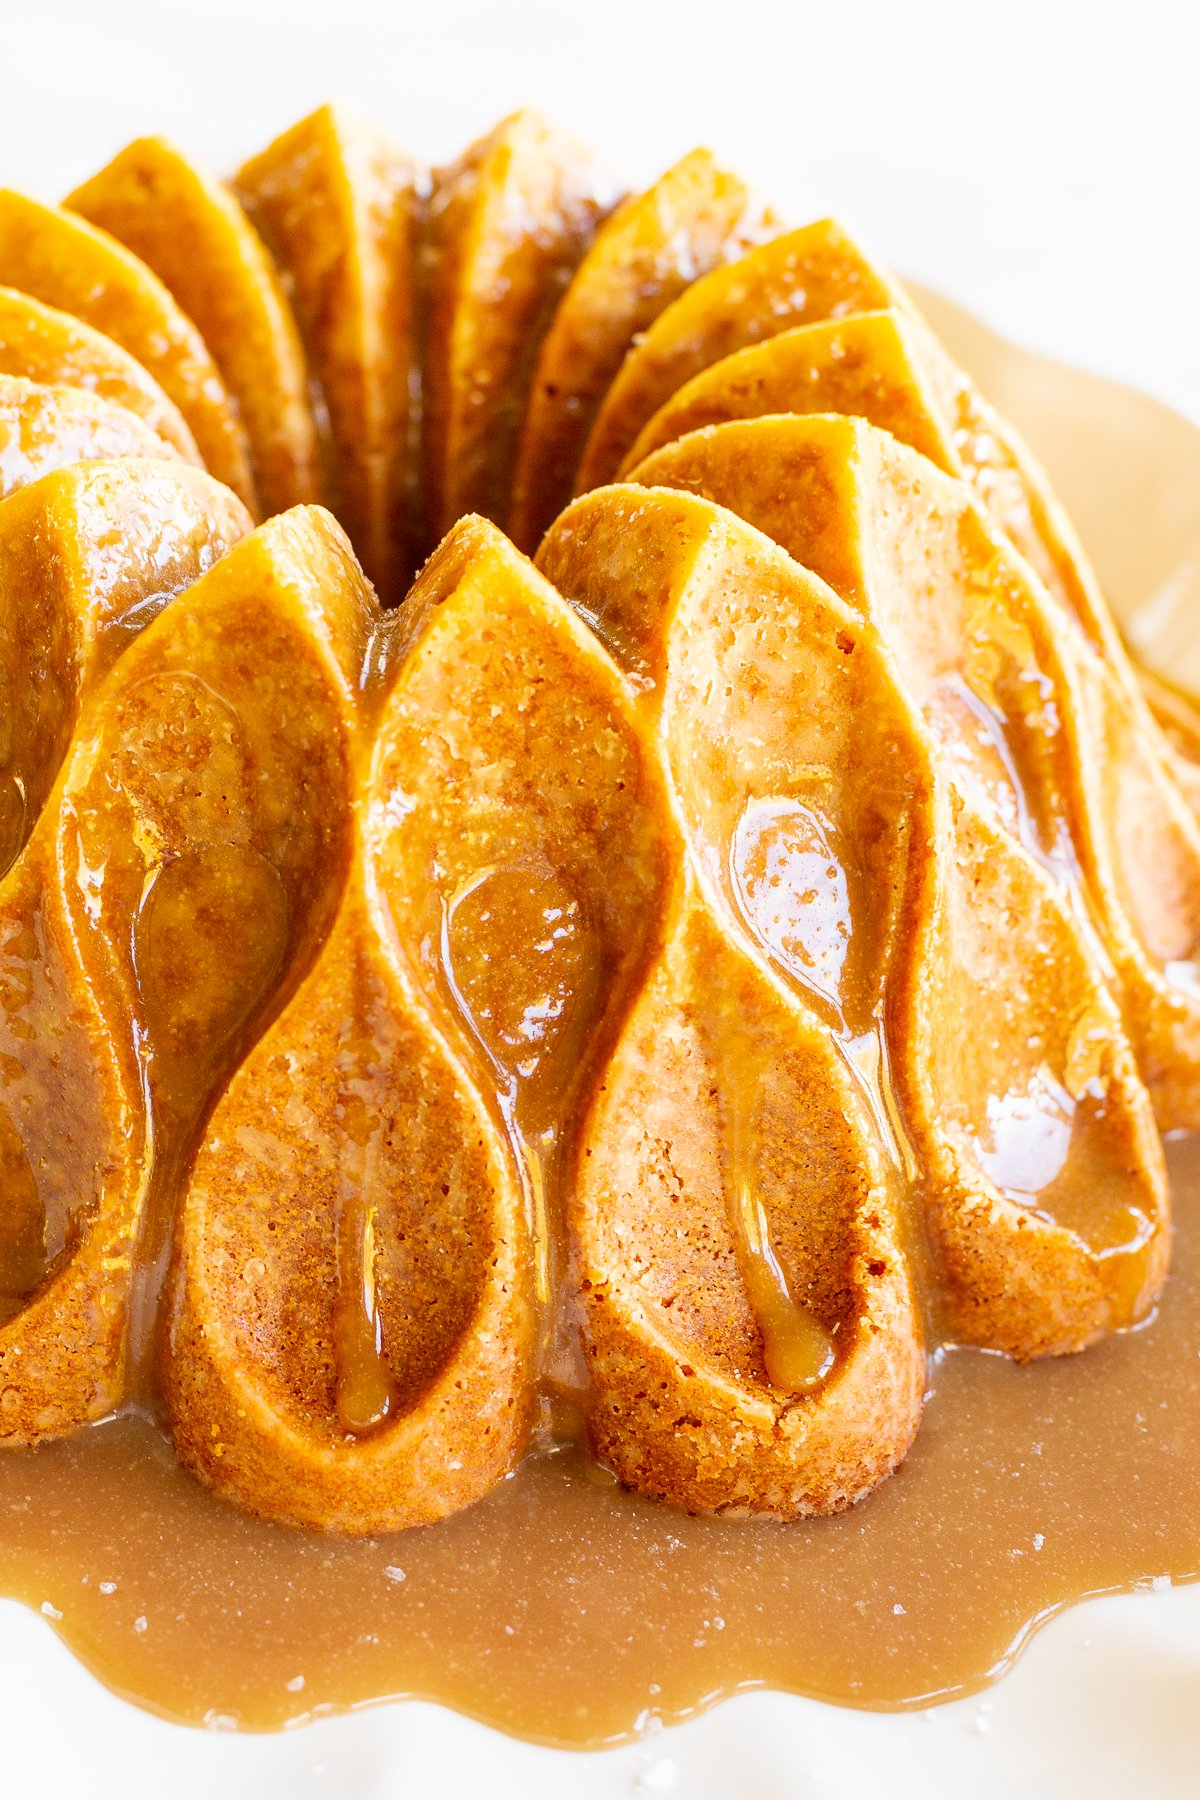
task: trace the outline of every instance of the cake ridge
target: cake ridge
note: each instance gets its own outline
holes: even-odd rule
[[[124,148],[103,170],[68,196],[66,207],[124,244],[171,290],[210,348],[246,430],[256,490],[267,515],[320,498],[319,445],[308,397],[307,371],[299,333],[273,263],[233,195],[164,138],[142,138]]]
[[[1031,1357],[1071,1352],[1145,1315],[1167,1271],[1171,1211],[1147,1084],[1165,1127],[1200,1119],[1200,1021],[1191,992],[1200,919],[1195,722],[1183,702],[1148,704],[1084,554],[1034,458],[945,354],[903,289],[831,219],[786,232],[770,208],[705,150],[625,199],[568,137],[522,111],[433,172],[366,123],[320,108],[221,184],[162,139],[139,140],[56,209],[0,192],[0,672],[16,701],[0,759],[5,1067],[0,1156],[12,1200],[0,1228],[0,1444],[32,1443],[149,1397],[189,1470],[262,1516],[353,1533],[441,1518],[487,1493],[522,1455],[580,1430],[621,1481],[693,1509],[794,1517],[849,1506],[902,1460],[920,1423],[929,1353],[945,1340]]]
[[[47,305],[75,314],[113,339],[150,370],[184,416],[212,473],[232,488],[254,513],[257,505],[242,428],[204,341],[157,278],[119,242],[81,219],[5,188],[0,191],[0,283],[26,292]]]
[[[156,435],[170,443],[185,461],[200,465],[201,459],[195,440],[182,415],[151,374],[113,340],[74,317],[13,288],[0,288],[0,373],[24,377],[40,385],[74,387],[120,405],[139,416]]]
[[[1113,972],[1166,1130],[1193,1116],[1194,1034],[1187,993],[1153,943],[1154,934],[1186,944],[1196,936],[1200,841],[1193,816],[1154,751],[1138,734],[1138,704],[1099,651],[1070,626],[1034,573],[961,486],[939,476],[915,455],[853,418],[781,415],[710,427],[654,453],[634,478],[701,491],[759,525],[805,564],[825,573],[899,645],[941,632],[943,644],[956,634],[958,695],[946,693],[945,671],[919,671],[944,739],[959,744],[960,770],[988,786],[987,759],[979,756],[980,721],[1024,767],[1004,772],[1001,794],[1011,780],[1016,807],[1007,825],[1066,890],[1106,967]],[[842,551],[856,536],[840,502],[827,509],[834,468],[845,473],[865,517],[861,566],[852,574],[825,561],[831,535]],[[895,524],[911,498],[909,561],[877,543]],[[1111,781],[1114,790],[1137,783],[1137,841],[1131,807],[1105,800],[1103,785]],[[1007,678],[1004,699],[993,696],[1006,659],[1021,675]],[[818,487],[831,522],[808,497]],[[774,479],[782,465],[791,472],[787,489]],[[889,604],[886,577],[899,568]],[[751,471],[770,470],[762,482]]]
[[[946,799],[947,775],[938,771],[938,755],[912,702],[905,699],[906,729],[920,739],[922,778],[940,798],[925,800],[926,824],[909,840],[905,856],[941,867],[952,867],[953,859],[942,846],[968,828],[968,835],[992,840],[984,862],[994,869],[1014,865],[1016,887],[1025,889],[1026,903],[1058,937],[1061,955],[1075,963],[1074,976],[1084,1000],[1088,1029],[1113,1046],[1108,1103],[1129,1119],[1128,1139],[1115,1150],[1118,1171],[1128,1156],[1142,1171],[1143,1203],[1130,1208],[1146,1228],[1137,1223],[1129,1248],[1133,1263],[1146,1265],[1144,1275],[1135,1277],[1131,1293],[1116,1279],[1110,1297],[1115,1313],[1110,1321],[1105,1290],[1120,1263],[1111,1245],[1078,1243],[1073,1253],[1064,1243],[1067,1266],[1075,1262],[1073,1288],[1082,1295],[1076,1346],[1122,1316],[1125,1305],[1132,1303],[1135,1315],[1160,1280],[1167,1244],[1159,1226],[1165,1219],[1165,1196],[1157,1147],[1145,1094],[1133,1071],[1133,1062],[1118,1017],[1071,918],[1041,871],[1015,843],[1010,849],[1003,834],[993,831],[959,790],[952,807]],[[714,529],[724,529],[745,560],[753,553],[755,593],[766,593],[772,577],[768,541],[734,524],[733,517],[689,494],[648,487],[645,505],[618,489],[602,489],[574,503],[548,535],[541,554],[548,571],[573,598],[584,580],[590,584],[580,596],[604,618],[604,608],[596,608],[597,592],[629,592],[634,585],[629,573],[636,565],[636,551],[631,547],[652,508],[665,515],[663,535],[678,535],[682,518],[711,522]],[[871,1015],[889,1017],[899,1004],[907,1020],[898,1045],[893,1042],[888,1057],[911,1128],[915,1116],[924,1118],[920,1139],[924,1163],[930,1163],[929,1145],[943,1136],[937,1120],[954,1111],[953,1106],[932,1104],[919,1070],[930,1048],[919,1054],[906,1040],[916,1032],[918,1044],[928,1033],[927,1005],[920,997],[929,980],[919,972],[941,964],[957,969],[962,959],[951,952],[940,958],[918,948],[915,954],[916,986],[905,1000],[887,999],[888,982],[881,976],[877,999],[857,1021],[843,1012],[833,1014],[834,1032],[851,1041],[870,1029]],[[944,911],[946,902],[919,888],[900,905],[897,916],[923,936]],[[826,633],[853,646],[861,640],[862,624],[821,584],[824,606],[838,622]],[[1004,1320],[1004,1304],[1000,1298],[990,1330],[998,1335],[972,1339],[1021,1355],[1023,1323],[1019,1328]],[[803,957],[794,950],[776,963],[794,986],[799,975],[802,992],[807,985]],[[965,1177],[941,1158],[943,1181],[961,1193]],[[728,729],[727,742],[758,744],[759,733]],[[897,697],[905,691],[891,664],[885,679]],[[1048,1016],[1043,1008],[1040,1030],[1049,1046],[1054,1007]],[[801,718],[813,708],[794,704],[784,710],[784,717]],[[992,1184],[985,1180],[982,1192],[992,1191],[992,1212],[1004,1204]],[[1020,1227],[1031,1241],[1039,1234],[1035,1221],[1023,1220]],[[895,963],[898,948],[882,950],[883,966]],[[823,784],[835,794],[841,791],[836,773],[831,783],[826,770]],[[652,704],[666,706],[665,696],[651,689]],[[900,791],[891,789],[891,804],[906,805]],[[983,1271],[994,1290],[999,1268]],[[903,970],[906,951],[900,946],[901,986],[908,985]],[[868,625],[869,636],[882,648],[885,641]],[[1069,1312],[1063,1308],[1063,1327],[1070,1337]],[[965,1315],[959,1308],[957,1331],[963,1331]],[[577,561],[572,560],[573,546],[584,545]],[[711,780],[697,790],[705,794],[714,786]],[[609,525],[606,515],[615,510],[619,517]],[[805,781],[805,762],[801,757],[798,768]],[[855,716],[863,717],[868,709],[860,705]],[[969,858],[972,866],[981,862],[977,854]],[[847,851],[847,867],[857,860]],[[559,552],[560,533],[567,546]],[[883,876],[872,878],[883,886]],[[1067,1076],[1077,1086],[1076,1075]]]

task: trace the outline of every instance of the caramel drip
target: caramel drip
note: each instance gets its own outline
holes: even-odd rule
[[[893,1084],[884,1025],[880,972],[871,968],[871,947],[854,934],[865,913],[853,859],[817,806],[788,799],[751,800],[739,819],[730,852],[732,884],[742,918],[768,959],[805,994],[813,1008],[829,1024],[831,1042],[862,1101],[897,1194],[904,1199],[910,1251],[927,1270],[929,1257],[912,1192],[921,1178],[921,1164]],[[767,1244],[745,1277],[777,1311],[780,1282],[787,1305],[793,1304]],[[759,1241],[753,1218],[740,1232],[745,1243]],[[742,1199],[738,1210],[744,1215],[752,1202]],[[762,1267],[774,1272],[764,1284]]]
[[[834,1367],[835,1342],[812,1312],[794,1299],[772,1243],[766,1210],[746,1177],[736,1171],[732,1186],[734,1219],[742,1278],[763,1340],[764,1365],[772,1385],[785,1392],[803,1393],[818,1388]],[[745,1147],[739,1145],[739,1158]]]
[[[546,1380],[575,1367],[558,1338],[553,1303],[563,1284],[565,1257],[558,1185],[561,1113],[572,1078],[581,1060],[599,989],[598,948],[582,905],[556,874],[543,868],[486,866],[463,881],[443,905],[439,949],[440,975],[454,1010],[487,1061],[523,1195],[533,1251],[535,1294],[542,1316],[540,1367]],[[516,919],[530,963],[498,962],[498,952],[488,947],[501,921],[510,932]]]
[[[791,1524],[689,1516],[604,1481],[582,1450],[534,1456],[479,1505],[436,1527],[356,1541],[268,1525],[239,1513],[183,1472],[152,1425],[129,1416],[28,1453],[0,1456],[0,1592],[61,1614],[49,1622],[101,1680],[136,1702],[177,1720],[266,1730],[400,1694],[419,1694],[526,1737],[583,1748],[639,1735],[758,1684],[866,1708],[919,1708],[987,1686],[1011,1667],[1044,1619],[1089,1595],[1194,1581],[1198,1564],[1194,1497],[1200,1480],[1200,1144],[1194,1138],[1168,1147],[1180,1215],[1173,1276],[1154,1319],[1086,1353],[1025,1369],[985,1352],[949,1351],[933,1364],[927,1420],[902,1474],[843,1516]]]
[[[340,1424],[352,1436],[366,1436],[383,1423],[395,1409],[395,1385],[384,1347],[378,1276],[377,1225],[381,1206],[387,1202],[381,1183],[380,1117],[384,1108],[383,1077],[369,1016],[355,1022],[355,1036],[340,1058],[340,1087],[336,1110],[342,1143],[337,1172],[335,1232],[335,1283],[333,1327],[335,1410]],[[356,985],[351,1005],[363,1004]]]
[[[817,1389],[832,1370],[835,1359],[835,1341],[812,1311],[794,1296],[778,1254],[757,1177],[761,1156],[760,1108],[772,1078],[771,1058],[726,1006],[714,1018],[727,1166],[724,1188],[741,1280],[762,1340],[763,1362],[771,1385],[784,1392],[803,1393]]]
[[[340,1424],[353,1435],[365,1435],[382,1423],[393,1409],[394,1393],[390,1369],[383,1350],[382,1315],[378,1302],[376,1278],[376,1236],[377,1206],[365,1197],[370,1189],[370,1150],[361,1185],[345,1184],[345,1203],[338,1220],[338,1287],[335,1305],[336,1409]]]
[[[0,771],[0,876],[10,867],[25,840],[27,812],[25,787],[20,777],[8,771]]]
[[[892,1169],[911,1187],[920,1179],[920,1161],[896,1093],[890,1070],[886,1036],[882,1019],[877,1017],[867,1031],[852,1039],[846,1031],[835,1035],[834,1041],[844,1064],[865,1104],[878,1141]]]

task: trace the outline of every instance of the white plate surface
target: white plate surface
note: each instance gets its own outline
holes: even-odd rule
[[[847,213],[886,254],[962,297],[1015,335],[1138,382],[1200,418],[1200,336],[1194,324],[1200,245],[1194,222],[1195,102],[1200,12],[1187,0],[1093,1],[1084,35],[1072,0],[1013,0],[986,8],[924,0],[674,5],[615,0],[581,9],[560,0],[426,0],[426,5],[210,0],[203,8],[130,0],[0,3],[0,178],[55,196],[137,132],[166,129],[220,166],[330,94],[352,98],[434,155],[447,155],[505,110],[526,100],[556,112],[636,179],[649,177],[697,138],[709,138],[800,218],[828,209]],[[15,1800],[251,1800],[336,1795],[341,1800],[530,1800],[672,1794],[699,1800],[941,1796],[1195,1797],[1200,1779],[1200,1586],[1094,1600],[1043,1627],[1012,1674],[984,1695],[908,1716],[857,1713],[783,1695],[752,1693],[626,1749],[581,1755],[525,1746],[428,1704],[394,1704],[267,1738],[203,1734],[167,1724],[117,1699],[89,1676],[35,1613],[0,1601],[0,1793]],[[1093,378],[1059,377],[932,299],[935,321],[1047,461],[1125,621],[1166,668],[1200,686],[1200,431],[1140,395]]]

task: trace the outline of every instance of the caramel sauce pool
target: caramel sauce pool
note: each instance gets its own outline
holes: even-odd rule
[[[82,1432],[63,1444],[0,1456],[0,1592],[38,1607],[93,1672],[128,1698],[178,1720],[264,1729],[393,1695],[430,1697],[520,1735],[572,1746],[600,1745],[689,1712],[742,1686],[763,1684],[869,1708],[921,1705],[978,1687],[1004,1670],[1038,1621],[1089,1594],[1200,1577],[1200,1137],[1168,1146],[1176,1222],[1175,1265],[1154,1318],[1082,1355],[1018,1369],[1000,1356],[951,1349],[931,1367],[932,1397],[914,1447],[897,1475],[841,1518],[794,1524],[694,1518],[620,1490],[577,1449],[534,1455],[481,1505],[442,1524],[390,1538],[342,1541],[246,1519],[186,1476],[151,1423],[131,1416]],[[1044,454],[1123,615],[1152,596],[1200,539],[1200,437],[1153,403],[1006,349],[945,305],[922,295],[947,342]],[[1136,506],[1127,504],[1130,461],[1140,467]]]
[[[596,1745],[640,1730],[654,1714],[671,1720],[741,1686],[763,1684],[875,1708],[927,1703],[980,1685],[1001,1672],[1037,1620],[1087,1594],[1200,1575],[1200,1138],[1169,1147],[1180,1221],[1174,1270],[1155,1319],[1080,1356],[1018,1368],[996,1354],[950,1350],[932,1370],[933,1396],[915,1445],[898,1473],[848,1515],[800,1524],[695,1518],[621,1491],[573,1449],[532,1457],[484,1503],[440,1525],[366,1542],[328,1538],[250,1521],[183,1473],[154,1427],[133,1417],[93,1428],[60,1445],[0,1457],[0,1590],[62,1615],[54,1626],[96,1674],[123,1694],[176,1719],[264,1728],[395,1694],[431,1697],[518,1734],[569,1745]]]

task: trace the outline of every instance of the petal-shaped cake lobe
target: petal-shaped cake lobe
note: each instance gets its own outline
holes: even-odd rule
[[[471,147],[457,163],[435,174],[425,225],[424,266],[425,349],[424,354],[425,520],[433,542],[462,515],[477,511],[504,525],[509,511],[511,471],[538,349],[572,273],[616,194],[583,149],[530,112],[519,112]]]
[[[292,128],[239,170],[234,189],[278,264],[304,339],[329,439],[330,504],[355,544],[358,555],[385,603],[401,598],[413,563],[411,536],[417,476],[417,413],[414,403],[413,311],[416,197],[412,163],[387,137],[335,108],[324,107]]]
[[[668,939],[604,1074],[584,1132],[571,1211],[585,1303],[592,1446],[624,1482],[692,1509],[764,1513],[785,1518],[841,1510],[885,1477],[903,1457],[918,1426],[925,1383],[925,1362],[907,1258],[884,1172],[858,1093],[828,1031],[745,955],[692,891],[671,920]]]
[[[905,1154],[879,1073],[878,1030],[891,947],[905,910],[929,906],[930,862],[910,853],[926,834],[933,791],[928,758],[898,693],[871,675],[879,653],[826,588],[714,509],[678,498],[611,489],[569,509],[544,542],[542,557],[563,590],[591,610],[614,643],[653,649],[627,656],[674,795],[684,887],[668,914],[666,943],[607,1068],[589,1118],[572,1207],[588,1321],[594,1441],[623,1478],[692,1506],[794,1515],[843,1507],[888,1473],[906,1450],[918,1419],[925,1376],[909,1261],[888,1179],[900,1180]],[[803,661],[778,642],[777,610],[814,648]]]
[[[201,335],[156,276],[123,246],[82,219],[9,190],[0,190],[0,284],[23,291],[45,304],[71,314],[114,340],[150,372],[181,412],[211,473],[232,488],[253,512],[256,499],[246,440],[237,412]]]
[[[0,288],[0,374],[20,376],[43,385],[79,388],[136,414],[150,430],[173,446],[186,461],[199,464],[202,460],[191,432],[178,409],[147,370],[113,340],[65,312],[44,304],[13,288]]]
[[[375,671],[382,711],[352,811],[359,836],[338,922],[313,973],[231,1082],[209,1125],[178,1226],[173,1321],[164,1358],[173,1434],[187,1465],[253,1511],[339,1530],[393,1530],[446,1515],[488,1492],[526,1445],[538,1378],[562,1379],[539,1361],[549,1282],[563,1270],[549,1214],[552,1137],[564,1126],[658,921],[660,813],[617,674],[577,619],[493,528],[476,519],[459,526],[425,570]]]
[[[35,825],[67,749],[84,690],[101,676],[122,648],[175,595],[195,581],[251,528],[249,516],[233,494],[200,471],[160,461],[81,465],[50,475],[6,501],[0,509],[0,688],[4,725],[0,740],[0,875],[11,865]]]
[[[346,781],[355,692],[376,607],[345,540],[327,514],[298,508],[246,539],[155,621],[124,654],[77,735],[63,782],[59,861],[74,876],[81,954],[88,963],[104,960],[114,991],[112,1019],[133,1033],[151,1128],[154,1166],[139,1230],[131,1322],[133,1366],[140,1378],[149,1351],[171,1215],[198,1130],[221,1085],[312,959],[330,926],[349,848],[346,816],[327,801]]]
[[[46,474],[79,462],[113,460],[127,457],[176,459],[178,453],[138,417],[121,406],[70,386],[44,386],[24,378],[0,374],[0,501]]]
[[[80,907],[88,930],[109,956],[137,1028],[159,1164],[173,1170],[214,1093],[268,1010],[313,958],[330,925],[349,848],[345,810],[329,805],[329,794],[345,791],[358,684],[376,614],[373,597],[335,523],[318,509],[297,509],[261,528],[230,552],[128,647],[75,739],[62,797],[67,865],[79,870]]]
[[[949,1330],[974,1319],[980,1340],[1023,1356],[1079,1347],[1098,1332],[1140,1316],[1165,1269],[1168,1229],[1165,1184],[1149,1103],[1088,944],[1048,874],[959,794],[883,640],[844,608],[833,593],[733,518],[688,494],[604,489],[568,508],[543,545],[541,562],[561,590],[585,608],[635,672],[657,674],[672,780],[697,862],[726,887],[728,912],[744,919],[762,955],[829,1028],[909,1186],[911,1206],[927,1221],[971,1218],[972,1256],[940,1263],[943,1282],[962,1289],[948,1306]],[[1052,1184],[1018,1201],[1019,1223],[1001,1205],[1007,1194],[992,1169],[969,1069],[948,1065],[936,1102],[929,1097],[930,1041],[940,1027],[937,1006],[962,1008],[979,1043],[990,1041],[989,996],[961,978],[952,897],[975,877],[973,847],[987,835],[993,891],[1020,891],[1057,953],[1042,966],[1020,1011],[1021,1046],[1051,1073],[1069,1093],[1077,1080],[1062,1022],[1082,1020],[1099,1075],[1063,1132],[1061,1164]],[[1058,1338],[1030,1337],[1031,1301],[1004,1286],[1015,1231],[1034,1269],[1053,1286]],[[962,1082],[960,1113],[974,1120],[978,1149],[948,1160],[941,1119],[951,1113],[955,1076]],[[1028,950],[1013,907],[997,909],[973,928],[997,927],[1015,960]],[[655,605],[669,608],[658,660],[627,648],[654,635],[644,620]],[[848,661],[840,727],[824,717],[838,706],[827,671],[838,653]],[[720,559],[693,551],[704,523]],[[964,934],[962,965],[972,967],[973,941]],[[854,938],[865,925],[866,955],[853,954]],[[830,801],[813,800],[825,769]],[[1107,1122],[1095,1127],[1092,1099]]]
[[[835,317],[781,331],[707,366],[680,387],[646,423],[622,463],[618,478],[623,479],[654,451],[694,431],[722,423],[779,414],[844,414],[863,418],[917,450],[950,473],[962,473],[949,423],[940,417],[922,367],[922,343],[916,324],[900,310],[889,309]]]
[[[998,416],[946,354],[895,279],[854,244],[834,222],[826,221],[774,239],[734,264],[693,282],[634,347],[607,395],[579,471],[576,493],[610,479],[632,464],[631,450],[657,414],[693,378],[735,353],[806,324],[887,308],[907,320],[905,354],[921,376],[909,398],[909,413],[930,412],[932,429],[949,453],[946,467],[969,481],[1005,531],[1079,623],[1090,641],[1127,677],[1120,639],[1091,567],[1039,464],[1014,430]],[[806,380],[801,377],[798,409],[811,412]],[[793,410],[778,392],[776,411]]]
[[[571,1130],[600,1058],[632,996],[659,930],[666,877],[663,792],[635,728],[628,691],[590,631],[500,534],[475,520],[460,526],[427,571],[400,621],[406,660],[389,698],[375,771],[381,795],[373,869],[400,946],[426,998],[506,1129],[530,1220],[538,1299],[545,1312],[540,1366],[550,1389],[577,1386],[578,1349],[568,1293],[561,1212],[572,1152]],[[408,611],[440,601],[440,609],[409,624]]]
[[[677,485],[730,508],[820,575],[875,624],[893,650],[904,684],[942,747],[957,785],[1017,837],[1065,889],[1083,924],[1094,932],[1164,1128],[1200,1121],[1197,948],[1200,938],[1200,831],[1142,708],[1106,660],[1088,646],[963,486],[863,422],[838,418],[767,417],[703,429],[653,454],[634,474],[648,485]]]
[[[285,1013],[238,1071],[210,1123],[177,1224],[173,1312],[161,1369],[172,1433],[183,1462],[208,1483],[258,1515],[363,1533],[425,1523],[479,1499],[510,1467],[527,1439],[535,1320],[523,1206],[500,1131],[385,946],[377,905],[365,896],[361,842],[338,920],[320,961]]]
[[[699,149],[682,159],[645,193],[628,198],[601,228],[570,283],[541,347],[530,388],[515,472],[510,530],[518,545],[531,551],[571,493],[587,437],[604,396],[634,339],[698,276],[737,257],[772,234],[775,217],[738,178],[721,167],[708,150]]]
[[[122,1000],[102,961],[92,962],[79,944],[72,896],[59,870],[56,809],[48,809],[22,857],[0,883],[0,1167],[6,1201],[0,1219],[0,1448],[58,1436],[111,1411],[124,1396],[127,1311],[138,1222],[148,1170],[149,1143],[132,1035],[112,1028]]]
[[[943,858],[943,899],[927,943],[910,968],[911,988],[896,1004],[892,1066],[915,1141],[922,1146],[924,1209],[943,1274],[943,1326],[952,1340],[1005,1350],[1020,1359],[1075,1350],[1144,1316],[1166,1276],[1170,1250],[1169,1208],[1160,1140],[1132,1052],[1077,928],[1041,868],[1011,848],[996,827],[953,795]]]
[[[908,305],[898,286],[856,246],[833,220],[825,220],[769,241],[739,258],[681,284],[679,297],[659,315],[634,345],[604,397],[575,480],[576,494],[614,478],[638,436],[659,408],[693,376],[735,351],[804,323]]]
[[[124,1397],[152,1296],[160,1212],[212,1092],[321,926],[325,870],[338,859],[338,827],[324,812],[324,794],[344,753],[336,729],[353,676],[287,590],[287,548],[263,534],[232,550],[130,645],[96,694],[27,848],[0,886],[0,940],[4,944],[3,1157],[17,1200],[0,1227],[0,1284],[8,1317],[0,1333],[3,1442],[26,1442],[62,1431],[109,1410]],[[355,567],[319,521],[291,526],[294,583],[340,554],[348,572]],[[252,632],[245,623],[249,600],[257,605]]]
[[[69,196],[64,204],[123,244],[157,275],[202,334],[237,405],[247,435],[259,499],[266,515],[322,498],[319,443],[309,399],[307,367],[296,324],[269,255],[231,192],[160,137],[132,142],[99,173]]]

